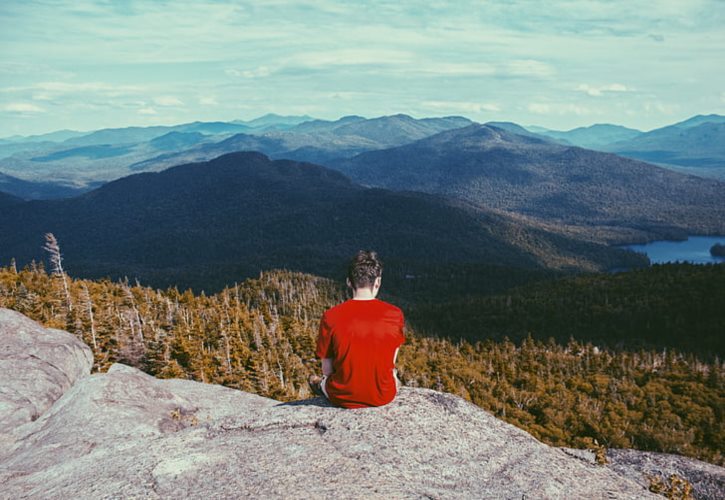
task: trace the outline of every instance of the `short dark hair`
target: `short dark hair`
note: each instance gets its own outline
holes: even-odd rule
[[[348,273],[347,278],[354,289],[365,288],[372,288],[376,278],[381,277],[383,269],[383,264],[375,251],[367,250],[360,250],[351,260],[348,267]]]

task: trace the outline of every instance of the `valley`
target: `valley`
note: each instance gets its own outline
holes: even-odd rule
[[[361,247],[373,247],[386,256],[394,283],[406,275],[421,276],[415,281],[432,283],[456,269],[466,269],[482,278],[499,268],[512,269],[505,281],[520,283],[522,274],[644,266],[647,260],[636,254],[597,243],[553,233],[500,212],[472,208],[460,203],[429,194],[366,188],[355,184],[336,170],[287,160],[272,160],[259,153],[231,153],[210,161],[179,166],[157,173],[142,173],[119,179],[76,198],[12,203],[0,218],[0,231],[6,236],[0,249],[0,260],[16,259],[19,265],[43,259],[42,243],[45,232],[55,233],[64,250],[67,268],[77,276],[119,278],[126,276],[161,288],[174,285],[215,292],[232,281],[256,276],[261,271],[277,267],[338,277],[347,257]]]

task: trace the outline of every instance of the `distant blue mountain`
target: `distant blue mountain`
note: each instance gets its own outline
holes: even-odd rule
[[[299,133],[307,133],[330,132],[342,126],[367,120],[365,117],[354,115],[348,115],[335,120],[326,120],[316,119],[301,123],[294,127],[292,131]]]
[[[708,115],[697,115],[693,117],[678,123],[673,124],[672,127],[684,128],[688,128],[696,126],[707,123],[725,123],[725,116],[714,114],[710,114]],[[663,128],[669,128],[668,126]]]
[[[286,131],[269,131],[262,134],[242,133],[211,144],[203,144],[187,150],[161,155],[136,162],[129,167],[133,171],[157,170],[190,161],[206,161],[224,154],[239,151],[259,151],[275,159],[283,158],[326,165],[340,158],[349,158],[360,153],[409,143],[444,131],[471,125],[472,121],[461,117],[449,117],[416,119],[406,115],[399,114],[369,119],[357,116],[347,116],[335,121],[315,120],[305,122]]]
[[[74,197],[100,185],[100,183],[96,183],[86,188],[80,188],[53,182],[35,182],[22,179],[2,173],[0,173],[0,191],[5,195],[0,207],[7,206],[10,201],[15,200],[57,199]]]
[[[185,124],[169,127],[172,132],[183,132],[200,133],[209,135],[232,134],[246,132],[250,130],[249,126],[242,124],[223,122],[192,122],[194,123]]]
[[[199,132],[181,132],[173,131],[149,141],[149,145],[158,150],[171,151],[177,151],[191,147],[204,141],[208,136]]]
[[[211,135],[232,134],[249,131],[250,127],[243,124],[224,122],[194,122],[172,126],[131,127],[119,128],[111,128],[95,131],[79,137],[73,137],[67,140],[63,144],[80,146],[134,144],[148,141],[171,132],[196,132]]]
[[[154,126],[150,127],[138,127],[108,128],[95,131],[82,136],[70,138],[62,143],[68,147],[75,146],[88,146],[109,144],[114,145],[144,142],[160,136],[174,130],[174,127],[164,126]]]
[[[275,130],[287,130],[296,126],[302,123],[314,120],[314,118],[307,115],[297,116],[283,116],[272,113],[270,113],[263,116],[248,121],[236,120],[233,122],[247,126],[252,130],[262,131]]]
[[[532,132],[549,137],[565,144],[569,144],[590,149],[599,149],[614,142],[632,139],[642,134],[641,131],[617,125],[605,124],[596,124],[588,127],[581,127],[566,131],[561,131],[549,130],[538,128],[529,128]]]
[[[0,143],[17,143],[40,142],[50,141],[51,142],[62,142],[68,139],[88,134],[88,132],[83,132],[71,130],[61,130],[43,134],[26,136],[16,136],[0,139]]]
[[[547,141],[555,141],[542,133],[531,130],[512,122],[497,122],[493,121],[485,123],[485,125],[494,127],[522,136],[531,137]],[[538,130],[545,131],[547,130],[536,126]]]
[[[725,116],[715,115],[699,115],[679,123],[651,131],[626,140],[615,142],[602,147],[602,150],[610,151],[625,156],[655,163],[682,167],[683,171],[691,171],[696,174],[725,179]]]
[[[30,153],[40,155],[58,149],[60,143],[50,141],[34,142],[22,142],[0,141],[0,159],[7,158],[19,153]]]
[[[316,120],[304,123],[290,130],[295,133],[316,134],[326,133],[338,138],[355,137],[369,140],[377,146],[369,149],[376,149],[403,144],[427,137],[443,131],[467,126],[474,123],[467,118],[456,116],[416,119],[406,114],[397,114],[369,119],[357,115],[346,116],[334,121]]]
[[[126,155],[131,149],[127,146],[114,146],[106,144],[101,145],[85,146],[58,151],[45,155],[32,158],[32,161],[39,162],[51,162],[76,157],[91,159],[100,159]]]
[[[339,136],[355,136],[365,138],[385,146],[399,145],[425,138],[443,131],[465,127],[472,124],[471,120],[457,116],[416,119],[406,114],[397,114],[366,120],[351,120],[332,130],[333,134]]]

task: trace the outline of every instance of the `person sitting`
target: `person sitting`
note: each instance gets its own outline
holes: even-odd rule
[[[316,394],[325,396],[333,405],[345,408],[356,408],[380,406],[390,403],[395,397],[400,385],[395,367],[398,351],[405,340],[404,329],[404,315],[398,307],[376,298],[381,286],[383,265],[375,251],[360,251],[352,259],[348,268],[347,284],[352,290],[352,298],[325,311],[321,319],[316,347],[316,356],[321,359],[323,376],[311,375],[308,382]]]

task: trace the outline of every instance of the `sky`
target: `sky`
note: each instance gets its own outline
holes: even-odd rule
[[[725,114],[725,0],[611,0],[391,1],[272,0],[246,1],[179,0],[167,1],[79,0],[67,1],[3,0],[0,4],[0,137],[37,134],[64,129],[79,130],[220,120],[248,120],[267,113],[334,119],[352,114],[369,117],[405,113],[416,117],[462,115],[479,122],[507,121],[562,130],[599,123],[613,123],[648,131],[700,114]]]

